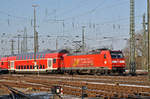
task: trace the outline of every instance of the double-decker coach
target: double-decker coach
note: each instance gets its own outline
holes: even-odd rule
[[[5,57],[1,58],[0,63],[0,68],[8,69],[11,72],[38,72],[36,71],[41,72],[58,72],[58,70],[60,70],[62,63],[62,55],[68,52],[66,50],[62,50],[52,51],[49,50],[47,51],[36,53],[36,59],[34,59],[34,53],[29,53],[16,55],[10,56]]]

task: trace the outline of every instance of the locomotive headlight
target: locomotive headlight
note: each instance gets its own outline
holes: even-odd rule
[[[125,61],[120,61],[120,63],[125,63]]]
[[[112,61],[112,63],[117,63],[117,61]]]

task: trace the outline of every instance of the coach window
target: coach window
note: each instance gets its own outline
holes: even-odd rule
[[[33,64],[33,69],[35,69],[35,66]]]
[[[32,69],[32,65],[30,65],[30,69]]]
[[[23,66],[21,64],[21,69],[23,69]]]
[[[20,65],[19,64],[18,69],[20,69]]]
[[[43,65],[43,69],[45,69],[45,65]]]
[[[104,54],[104,59],[106,59],[106,54]]]
[[[40,69],[42,69],[42,65],[40,63]]]
[[[26,65],[24,65],[24,69],[26,69]]]
[[[27,69],[29,69],[29,65],[27,65]]]

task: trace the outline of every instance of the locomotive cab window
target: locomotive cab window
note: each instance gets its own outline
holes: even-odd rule
[[[2,63],[1,61],[1,65],[4,65],[3,61]]]
[[[104,54],[104,59],[106,59],[106,54]]]
[[[122,52],[111,52],[111,56],[113,59],[122,58],[123,58],[123,56]]]

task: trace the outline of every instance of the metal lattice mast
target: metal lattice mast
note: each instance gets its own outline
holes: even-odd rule
[[[16,41],[12,40],[10,41],[11,43],[11,55],[14,55],[14,42]]]
[[[143,44],[142,48],[143,46],[142,54],[143,52],[142,65],[142,69],[145,69],[146,71],[147,67],[146,69],[147,65],[146,67],[147,63],[147,59],[146,61],[147,55],[147,46],[146,41],[147,41],[146,28],[145,16],[145,12],[143,15]]]
[[[26,54],[27,50],[27,28],[25,26],[24,31],[24,51]]]
[[[82,26],[82,50],[84,53],[85,49],[85,26]]]
[[[148,21],[148,78],[150,81],[150,0],[147,0],[147,9],[148,13],[147,11],[148,17],[148,19],[147,17]]]
[[[32,5],[33,8],[34,6],[34,60],[36,60],[36,54],[38,51],[38,32],[36,30],[36,9],[37,5]]]
[[[130,74],[134,75],[136,72],[135,56],[135,26],[134,13],[134,0],[130,0]]]

